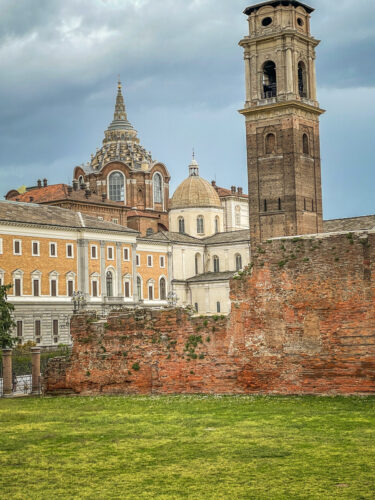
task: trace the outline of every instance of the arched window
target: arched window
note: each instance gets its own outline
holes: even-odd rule
[[[161,174],[157,173],[154,175],[153,182],[154,203],[162,203],[163,201],[163,194],[162,179]]]
[[[147,284],[148,286],[148,299],[150,300],[154,300],[154,282],[153,280],[149,280]]]
[[[274,134],[272,133],[271,133],[266,136],[265,144],[266,154],[271,154],[275,153],[276,143],[276,138]]]
[[[220,273],[220,263],[219,258],[218,256],[214,256],[213,259],[213,271],[218,273],[219,271]]]
[[[280,197],[278,200],[278,210],[281,211],[282,209],[282,202]]]
[[[198,216],[197,221],[197,233],[200,234],[204,234],[204,220],[203,216]]]
[[[108,271],[106,274],[106,287],[107,297],[113,297],[113,275],[111,271]]]
[[[152,228],[148,228],[146,231],[146,236],[151,236],[154,232]]]
[[[306,98],[307,96],[307,88],[306,71],[306,67],[304,63],[305,62],[300,61],[298,65],[298,90],[300,97]]]
[[[263,98],[271,98],[277,96],[277,87],[276,66],[273,61],[266,61],[263,66]]]
[[[137,292],[138,300],[142,300],[142,281],[140,277],[138,275],[137,278]]]
[[[309,155],[309,140],[307,134],[303,134],[302,142],[303,148],[303,154]]]
[[[235,224],[236,226],[240,226],[241,224],[241,210],[240,206],[236,206],[235,211]]]
[[[124,177],[122,173],[118,172],[114,172],[109,175],[108,182],[109,199],[113,201],[125,201],[124,182]]]
[[[84,186],[84,177],[81,175],[78,180],[79,186],[82,190]]]
[[[215,218],[215,233],[218,233],[219,231],[219,218],[217,215]]]
[[[179,231],[180,234],[185,234],[185,222],[183,217],[179,217],[178,221]]]
[[[166,282],[165,278],[161,278],[159,284],[159,294],[160,300],[166,300]]]
[[[264,212],[267,212],[267,207],[268,209],[267,204],[267,200],[264,200]]]
[[[240,254],[236,254],[235,261],[236,259],[236,271],[240,271],[242,268],[242,256]]]
[[[198,252],[195,256],[195,273],[196,275],[200,274],[201,270],[201,256]]]

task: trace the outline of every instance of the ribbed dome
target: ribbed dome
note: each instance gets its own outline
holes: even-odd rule
[[[171,200],[171,208],[174,209],[181,208],[204,207],[208,207],[221,208],[221,204],[220,199],[215,189],[209,182],[196,175],[193,175],[184,180],[177,188]]]

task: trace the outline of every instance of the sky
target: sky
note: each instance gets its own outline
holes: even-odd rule
[[[257,2],[234,0],[0,0],[0,196],[21,185],[34,186],[38,178],[47,178],[49,183],[71,183],[74,167],[88,160],[101,145],[105,130],[112,119],[119,74],[122,81],[129,120],[138,132],[142,145],[152,153],[154,159],[165,163],[171,175],[171,193],[187,175],[193,147],[200,165],[201,176],[224,187],[241,186],[247,191],[246,147],[244,119],[237,111],[243,107],[245,96],[243,54],[237,42],[249,33],[244,8]],[[317,9],[312,15],[312,34],[322,41],[317,50],[318,100],[327,113],[321,118],[321,146],[324,218],[331,218],[375,214],[375,163],[373,150],[375,114],[375,12],[372,0],[309,0],[308,4]]]

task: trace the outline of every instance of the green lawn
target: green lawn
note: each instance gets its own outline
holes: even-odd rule
[[[101,499],[291,499],[375,499],[375,398],[259,397],[178,397],[144,397],[52,398],[0,400],[0,499],[54,499],[58,498]]]

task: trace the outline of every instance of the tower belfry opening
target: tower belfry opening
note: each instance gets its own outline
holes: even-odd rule
[[[277,93],[277,87],[276,66],[273,61],[268,61],[264,63],[263,70],[263,98],[269,98],[276,97]]]

